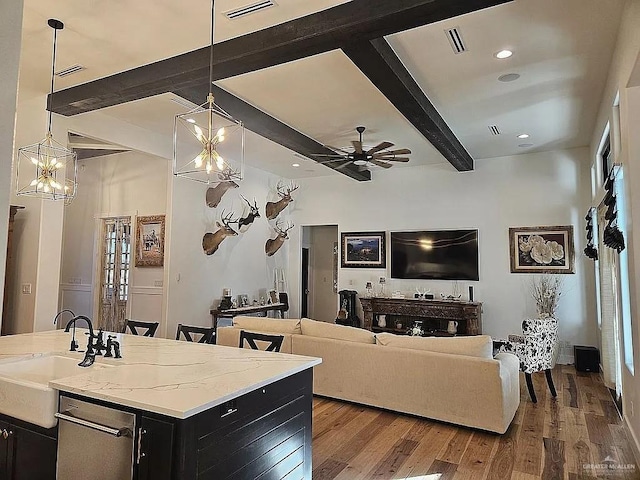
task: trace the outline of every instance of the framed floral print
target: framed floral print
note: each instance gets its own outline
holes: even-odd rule
[[[141,216],[137,217],[136,233],[136,246],[135,267],[161,267],[164,263],[165,215],[156,215],[154,216]]]
[[[575,274],[573,235],[573,225],[566,226],[518,227],[509,228],[509,236],[511,273]]]

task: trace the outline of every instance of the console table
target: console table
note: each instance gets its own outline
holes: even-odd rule
[[[284,313],[288,310],[289,306],[288,303],[279,303],[281,302],[264,305],[259,305],[220,310],[221,309],[211,309],[210,313],[212,316],[214,331],[217,331],[218,320],[220,317],[231,318],[240,315],[259,313],[265,313],[265,315],[270,311],[276,311],[280,312],[280,317],[284,319]]]
[[[383,331],[395,333],[405,333],[415,320],[422,320],[425,330],[432,330],[436,333],[441,332],[446,332],[448,322],[453,320],[458,322],[457,334],[462,335],[478,335],[482,333],[481,315],[483,303],[451,300],[431,300],[407,298],[403,299],[393,298],[374,297],[372,298],[360,298],[364,313],[363,328],[379,332]],[[376,320],[379,314],[387,315],[385,328],[377,326]],[[395,328],[398,322],[402,323],[402,328]]]

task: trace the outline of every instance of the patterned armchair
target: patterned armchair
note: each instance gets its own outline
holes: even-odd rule
[[[500,351],[516,354],[520,362],[520,368],[525,374],[528,390],[533,403],[537,402],[531,376],[532,373],[544,371],[551,394],[556,398],[556,392],[553,382],[551,371],[555,365],[558,349],[558,328],[556,319],[550,317],[542,319],[527,319],[522,322],[522,335],[509,335],[508,341],[500,341]]]

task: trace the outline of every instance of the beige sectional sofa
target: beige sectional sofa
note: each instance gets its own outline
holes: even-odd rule
[[[435,337],[420,338],[383,333],[375,335],[366,330],[305,319],[275,319],[237,316],[232,327],[218,328],[217,344],[238,347],[240,330],[285,335],[281,352],[320,357],[324,362],[314,368],[314,394],[320,395],[500,433],[505,433],[519,405],[519,365],[516,355],[501,353],[493,357],[491,337],[485,336],[445,338]]]

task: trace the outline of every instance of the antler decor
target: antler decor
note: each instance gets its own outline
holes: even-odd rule
[[[277,186],[277,192],[281,199],[276,202],[267,202],[265,210],[266,217],[270,220],[275,219],[289,203],[293,201],[291,193],[299,188],[299,187],[292,182],[286,189],[280,180]]]
[[[215,187],[208,188],[206,194],[206,203],[211,208],[216,208],[219,204],[224,194],[229,190],[233,188],[237,188],[240,186],[233,179],[238,177],[239,172],[231,169],[228,169],[218,174],[220,181]]]
[[[282,224],[280,220],[278,220],[274,228],[277,234],[277,236],[273,239],[267,239],[265,246],[265,252],[268,256],[272,256],[281,248],[285,240],[289,239],[287,232],[293,228],[295,224],[288,222],[286,228],[282,228]]]
[[[238,223],[238,220],[233,218],[233,211],[226,216],[224,210],[223,210],[221,218],[222,223],[216,221],[216,225],[220,228],[216,232],[212,233],[209,232],[204,235],[202,244],[205,255],[211,255],[215,253],[223,240],[229,236],[237,236],[238,234],[230,225],[233,223]]]
[[[249,207],[250,211],[247,215],[240,218],[238,222],[238,226],[239,230],[243,233],[249,228],[256,218],[260,218],[259,210],[257,205],[257,201],[254,197],[254,201],[253,206],[249,200],[241,194],[241,198],[246,202]]]

